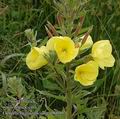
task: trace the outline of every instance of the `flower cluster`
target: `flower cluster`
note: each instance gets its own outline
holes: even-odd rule
[[[65,64],[72,61],[73,60],[78,56],[79,56],[79,52],[92,47],[91,54],[89,55],[93,58],[91,60],[87,62],[76,67],[75,72],[74,78],[75,80],[80,82],[81,84],[85,86],[92,85],[96,80],[99,72],[99,68],[103,69],[106,67],[112,67],[114,64],[115,60],[112,54],[112,47],[109,41],[110,40],[101,40],[93,44],[92,37],[89,35],[85,41],[85,43],[82,43],[82,40],[76,44],[72,39],[66,36],[65,37],[61,36],[55,36],[49,39],[46,45],[47,46],[41,46],[40,48],[36,47],[31,48],[31,50],[28,54],[26,58],[26,63],[28,67],[32,70],[35,70],[40,68],[43,66],[48,64],[49,63],[46,58],[45,56],[49,56],[49,54],[51,51],[55,51],[60,62],[64,64]],[[80,38],[83,39],[83,37]]]

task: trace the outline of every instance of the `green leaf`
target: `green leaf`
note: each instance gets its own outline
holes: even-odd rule
[[[33,32],[35,31],[32,29],[26,29],[25,32],[26,37],[28,38],[31,43],[33,47],[37,46],[36,35],[37,37],[37,31]]]
[[[8,79],[8,88],[9,92],[13,94],[15,96],[19,97],[19,98],[25,93],[25,89],[24,86],[23,86],[20,78],[12,77]]]
[[[51,113],[55,113],[54,114],[50,114],[48,115],[48,119],[65,119],[65,113],[62,111],[63,112],[55,111]]]
[[[56,83],[52,82],[49,80],[42,80],[43,86],[45,88],[51,90],[60,90],[60,89]]]
[[[56,119],[54,115],[50,114],[49,116],[48,114],[48,119]]]
[[[40,116],[40,119],[48,119],[46,117],[42,116]]]
[[[43,95],[54,98],[60,100],[65,101],[65,97],[61,95],[58,96],[50,93],[50,92],[45,91],[41,91],[36,89],[36,91]]]
[[[2,78],[2,82],[3,88],[2,86],[3,90],[4,91],[5,91],[6,93],[7,89],[6,77],[5,73],[4,73],[0,71]]]
[[[101,87],[105,80],[103,79],[98,79],[100,80],[96,80],[95,84],[94,84],[96,88],[97,91],[100,87]]]
[[[55,68],[58,74],[64,79],[66,79],[67,76],[66,76],[64,68],[65,68],[65,65],[61,64],[55,64]]]

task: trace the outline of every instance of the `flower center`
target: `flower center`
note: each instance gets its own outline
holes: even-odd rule
[[[68,50],[64,48],[63,50],[62,48],[62,52],[66,53],[67,51]]]

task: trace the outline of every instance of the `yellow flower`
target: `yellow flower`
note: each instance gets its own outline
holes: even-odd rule
[[[62,37],[61,36],[57,37],[59,36],[55,36],[51,38],[50,38],[47,43],[46,46],[49,51],[52,50],[50,51],[54,50],[54,46],[56,41],[60,39],[62,39]]]
[[[31,50],[28,54],[26,58],[26,63],[29,68],[29,69],[34,70],[38,69],[47,64],[49,62],[45,59],[45,55],[49,54],[48,53],[48,51],[46,47],[44,46],[39,47],[41,48],[35,47],[31,48]]]
[[[80,65],[81,66],[76,67],[75,72],[74,80],[75,78],[75,80],[80,82],[82,85],[87,86],[91,85],[95,82],[98,75],[99,69],[97,63],[93,61],[89,61],[88,63]]]
[[[80,46],[80,50],[84,50],[90,48],[93,44],[92,37],[89,35],[87,38],[85,43],[84,43],[81,47],[82,39],[79,44]],[[83,40],[84,37],[85,36],[81,37]]]
[[[60,39],[57,39],[54,46],[56,52],[59,60],[63,63],[65,63],[69,62],[75,58],[77,56],[78,52],[78,48],[75,48],[75,44],[74,43],[71,39],[72,38],[66,37],[60,37]]]
[[[111,55],[112,51],[112,47],[109,41],[110,40],[101,40],[97,42],[93,45],[92,50],[92,56],[94,60],[94,62],[95,60],[97,64],[98,62],[99,67],[102,69],[104,69],[104,67],[113,67],[114,65],[115,60],[112,54]]]

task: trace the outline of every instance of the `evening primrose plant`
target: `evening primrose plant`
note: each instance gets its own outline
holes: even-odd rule
[[[85,86],[89,86],[94,84],[98,77],[100,68],[103,69],[105,69],[105,67],[113,67],[114,65],[115,60],[112,54],[112,47],[109,41],[110,40],[99,40],[97,43],[96,41],[93,45],[92,37],[89,35],[86,40],[84,44],[80,45],[82,41],[75,43],[70,37],[66,36],[56,36],[49,38],[45,46],[37,47],[31,47],[31,49],[29,53],[27,54],[26,59],[26,63],[29,69],[32,70],[39,70],[41,67],[41,69],[46,65],[48,65],[52,63],[49,61],[51,52],[54,52],[54,56],[55,54],[57,57],[55,63],[56,61],[56,64],[52,64],[54,68],[54,65],[60,64],[64,65],[64,73],[66,77],[61,79],[63,82],[62,83],[60,78],[57,79],[58,85],[61,85],[58,83],[61,83],[64,87],[65,92],[65,96],[68,108],[66,108],[66,119],[72,119],[72,105],[73,107],[72,100],[72,90],[70,85],[71,81],[76,81],[80,83],[79,85]],[[92,47],[91,53],[87,55],[90,57],[87,60],[87,62],[84,61],[77,66],[76,67],[72,67],[73,60],[74,62],[74,63],[83,58],[79,55],[81,51],[87,49]],[[58,72],[59,75],[63,75],[61,74]],[[72,73],[69,71],[73,71]],[[75,83],[72,84],[75,85]]]
[[[85,44],[81,45],[76,47],[77,43],[76,45],[73,40],[69,37],[63,36],[55,36],[51,38],[48,41],[46,46],[36,47],[32,47],[26,58],[26,63],[29,69],[30,68],[32,70],[36,70],[43,67],[43,66],[48,64],[49,63],[45,57],[46,56],[50,57],[49,56],[49,53],[54,50],[57,55],[58,59],[58,63],[62,63],[64,64],[71,63],[77,56],[78,55],[79,57],[79,51],[89,48],[92,46],[92,51],[90,55],[91,55],[92,58],[93,59],[88,62],[80,65],[75,68],[75,74],[74,79],[78,81],[83,85],[85,86],[93,84],[96,80],[98,75],[99,69],[99,68],[104,69],[104,67],[113,67],[114,65],[115,60],[112,54],[112,47],[109,41],[110,40],[101,40],[97,42],[94,45],[91,38],[91,36],[87,36],[89,37],[87,38]],[[80,43],[77,44],[81,44],[81,41]],[[91,45],[93,44],[93,46]]]
[[[36,39],[36,35],[33,30],[27,29],[25,32],[27,37],[31,39],[32,43],[31,44],[30,52],[26,56],[26,64],[28,68],[32,71],[38,71],[40,74],[42,82],[47,81],[46,85],[43,83],[44,86],[49,89],[50,88],[55,93],[53,94],[47,91],[41,91],[36,89],[40,94],[57,99],[63,101],[67,105],[64,105],[60,111],[64,114],[60,118],[61,119],[74,119],[75,117],[80,118],[84,118],[83,115],[87,115],[89,118],[89,109],[87,105],[88,100],[85,99],[86,96],[92,92],[84,90],[84,88],[88,88],[94,86],[96,82],[99,75],[99,71],[104,69],[108,67],[114,67],[115,59],[112,54],[112,48],[111,44],[109,40],[100,40],[94,43],[93,42],[92,37],[89,33],[92,31],[92,27],[88,27],[83,33],[82,28],[84,19],[84,15],[77,16],[78,12],[82,9],[79,9],[80,5],[78,0],[73,1],[67,0],[63,1],[65,2],[55,3],[59,12],[58,11],[57,19],[58,25],[54,26],[48,21],[45,27],[48,34],[48,39],[44,44],[40,43],[39,46]],[[60,119],[57,115],[52,114],[52,119]],[[104,115],[102,111],[98,119],[100,119]],[[79,21],[77,25],[76,26],[76,21]],[[49,86],[53,84],[53,88]],[[71,3],[74,3],[72,8]],[[88,110],[88,112],[85,111]],[[66,7],[67,4],[67,9]],[[48,117],[49,119],[49,114]]]

